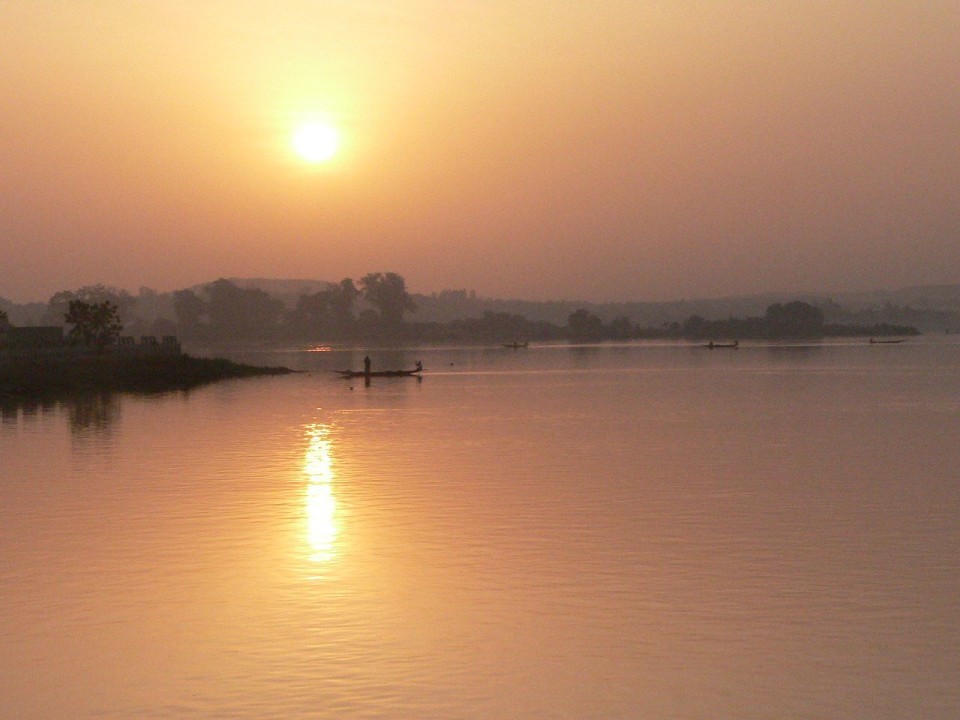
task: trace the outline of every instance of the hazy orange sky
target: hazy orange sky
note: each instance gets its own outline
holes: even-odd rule
[[[960,282],[960,2],[746,1],[599,2],[547,0],[270,0],[130,2],[126,0],[16,0],[0,4],[0,296],[23,302],[92,283],[171,290],[222,277],[357,278],[371,271],[398,271],[415,293],[469,287],[486,296],[534,299],[654,300],[774,291],[834,291]],[[291,134],[307,118],[327,121],[341,132],[341,151],[327,164],[310,166],[291,151]]]

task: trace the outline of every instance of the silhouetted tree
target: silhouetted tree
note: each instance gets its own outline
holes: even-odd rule
[[[7,312],[3,310],[0,310],[0,346],[2,346],[7,332],[11,326]]]
[[[75,291],[64,290],[53,295],[48,301],[48,309],[43,321],[56,324],[62,323],[72,301],[78,300],[88,304],[100,304],[104,302],[109,302],[115,307],[118,321],[125,325],[131,318],[131,313],[136,300],[125,290],[101,284],[80,287]]]
[[[694,339],[698,339],[704,337],[706,322],[702,316],[694,314],[687,318],[682,327],[681,331],[683,336]]]
[[[197,336],[200,332],[203,318],[206,312],[205,304],[191,289],[175,291],[173,299],[174,310],[180,330],[186,335]]]
[[[205,306],[212,334],[222,339],[264,339],[274,337],[284,312],[284,306],[282,301],[257,288],[242,288],[225,279],[220,279],[203,287],[203,292],[206,297]]]
[[[568,316],[568,329],[571,340],[586,341],[599,340],[603,338],[605,334],[604,324],[600,318],[582,308],[575,311]]]
[[[332,313],[330,307],[330,299],[328,290],[323,290],[312,294],[304,294],[300,296],[294,309],[290,314],[288,320],[288,328],[295,334],[310,337],[321,337],[330,331]]]
[[[402,276],[391,272],[386,273],[371,273],[363,277],[360,282],[360,288],[367,303],[377,309],[381,326],[385,329],[396,329],[402,326],[404,313],[416,311],[416,306],[406,289],[405,281]]]
[[[169,335],[174,336],[178,333],[178,325],[173,321],[166,318],[157,318],[149,325],[149,333],[160,337]]]
[[[619,317],[609,323],[607,330],[607,334],[611,339],[620,340],[626,340],[636,336],[637,330],[627,317]]]
[[[364,337],[371,337],[384,330],[383,322],[377,312],[368,308],[361,311],[357,320],[358,333]]]
[[[123,329],[116,305],[107,300],[99,303],[90,303],[80,300],[72,300],[64,317],[65,323],[73,325],[68,336],[83,344],[94,346],[99,352],[116,341]]]
[[[337,285],[329,288],[330,306],[333,319],[335,333],[342,338],[351,334],[355,330],[356,319],[354,315],[354,308],[360,293],[351,278],[345,278]]]
[[[336,284],[331,284],[326,288],[310,295],[302,295],[299,299],[296,307],[290,315],[291,329],[296,333],[316,338],[321,336],[342,339],[349,338],[355,333],[356,319],[353,313],[354,306],[359,294],[351,279],[347,278]]]
[[[789,337],[793,338],[806,337],[815,337],[823,334],[824,318],[824,312],[819,308],[800,301],[793,301],[785,304],[776,303],[768,307],[764,320],[768,336],[776,338]]]
[[[451,322],[449,326],[451,335],[456,338],[466,340],[481,339],[499,342],[527,340],[535,333],[534,327],[527,319],[519,315],[500,312],[484,311],[482,318],[474,318],[458,319]]]

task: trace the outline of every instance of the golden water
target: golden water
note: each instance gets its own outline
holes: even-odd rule
[[[960,344],[922,341],[882,348],[853,343],[802,347],[747,347],[721,353],[683,346],[533,347],[526,350],[439,349],[381,354],[399,367],[423,359],[426,378],[352,383],[321,370],[357,362],[351,355],[292,353],[271,359],[313,370],[310,374],[222,383],[185,394],[109,397],[81,403],[4,407],[0,444],[0,716],[12,718],[835,718],[956,718],[960,712],[960,476]]]

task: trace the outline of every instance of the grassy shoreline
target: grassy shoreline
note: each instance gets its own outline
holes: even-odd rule
[[[0,397],[46,397],[92,392],[159,392],[188,389],[225,379],[288,374],[295,371],[285,367],[262,367],[243,364],[220,358],[200,358],[186,355],[123,356],[112,354],[102,356],[72,357],[68,356],[0,358]]]

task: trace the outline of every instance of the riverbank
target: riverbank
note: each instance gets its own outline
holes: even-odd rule
[[[81,357],[0,357],[0,397],[29,397],[56,396],[88,392],[114,391],[119,392],[158,392],[188,389],[220,380],[286,374],[296,372],[286,367],[263,367],[244,364],[220,358],[201,358],[188,355],[126,356],[109,354],[101,356]]]

